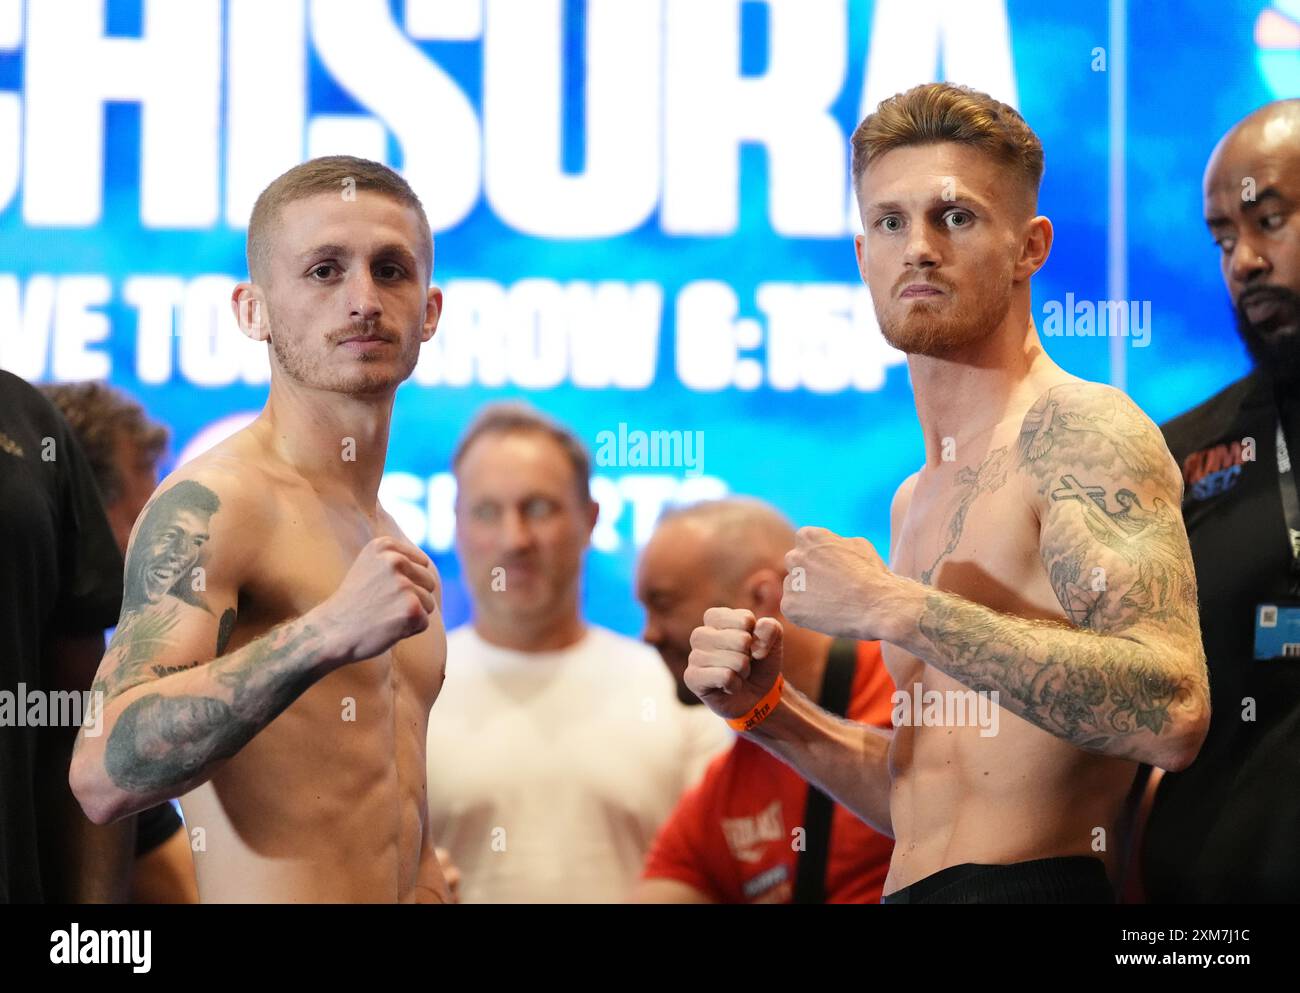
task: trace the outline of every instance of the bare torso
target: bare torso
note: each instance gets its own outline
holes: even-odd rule
[[[884,892],[895,891],[948,866],[964,863],[1001,864],[1051,856],[1092,855],[1108,860],[1117,843],[1116,821],[1136,768],[1132,762],[1084,752],[1001,707],[995,725],[968,720],[960,726],[926,724],[897,726],[890,751],[891,813],[896,845]],[[901,492],[890,568],[897,573],[1014,616],[1051,620],[1066,618],[1039,555],[1039,524],[1025,480],[1017,469],[1017,440],[1025,412],[1037,397],[1030,395],[994,427],[964,444],[953,461],[926,466]],[[965,686],[898,647],[886,643],[882,655],[898,690],[911,695],[966,693]]]
[[[442,617],[435,611],[426,630],[375,658],[341,667],[316,682],[203,784],[181,798],[195,858],[200,895],[204,902],[392,902],[413,900],[427,816],[425,748],[427,719],[444,677],[446,646]],[[245,531],[245,581],[239,592],[237,622],[226,651],[235,651],[282,622],[300,616],[335,592],[358,553],[373,537],[402,534],[382,509],[376,520],[316,491],[302,476],[270,460],[245,431],[202,458],[235,469],[262,502],[262,511]]]

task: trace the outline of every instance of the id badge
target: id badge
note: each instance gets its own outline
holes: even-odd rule
[[[1259,604],[1256,609],[1255,626],[1254,656],[1255,660],[1286,659],[1300,660],[1300,604],[1292,603]]]

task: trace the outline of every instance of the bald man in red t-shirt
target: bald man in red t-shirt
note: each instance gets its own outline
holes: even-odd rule
[[[701,781],[685,794],[655,840],[634,898],[643,903],[787,903],[793,900],[800,849],[811,842],[804,822],[809,786],[796,772],[752,742],[739,737],[732,748],[712,762]],[[813,699],[819,699],[832,645],[831,637],[790,625],[780,614],[785,552],[796,542],[793,527],[772,507],[754,500],[730,499],[702,503],[666,513],[645,549],[638,568],[637,593],[647,612],[644,639],[656,647],[677,679],[684,699],[693,697],[681,682],[691,648],[690,637],[707,607],[722,602],[781,620],[786,632],[784,674],[788,682]],[[894,843],[838,804],[833,806],[824,884],[826,903],[879,903]],[[892,682],[884,666],[877,641],[853,646],[854,672],[845,715],[851,720],[890,728]]]

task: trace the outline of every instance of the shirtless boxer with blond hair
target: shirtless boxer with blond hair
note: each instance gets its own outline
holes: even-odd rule
[[[781,625],[743,610],[712,607],[694,634],[686,682],[716,713],[751,724],[750,736],[896,841],[883,902],[1103,902],[1114,898],[1106,868],[1119,846],[1115,828],[1139,761],[1175,771],[1191,764],[1207,731],[1209,704],[1194,573],[1181,515],[1181,477],[1156,427],[1122,392],[1068,375],[1044,354],[1031,318],[1030,279],[1050,253],[1052,226],[1035,209],[1043,165],[1042,145],[1017,112],[983,94],[946,84],[926,84],[884,101],[853,135],[853,173],[864,230],[854,244],[886,340],[906,353],[925,442],[926,464],[900,486],[893,503],[891,563],[887,566],[868,541],[804,527],[790,555],[781,612],[794,624],[839,637],[884,641],[884,659],[902,696],[891,733],[833,718],[780,681]],[[995,732],[972,716],[970,694],[984,694],[1001,709]]]
[[[258,197],[248,229],[250,281],[237,285],[231,303],[244,334],[270,344],[271,382],[267,406],[252,424],[166,478],[135,525],[128,552],[122,614],[95,683],[106,701],[101,736],[79,735],[71,772],[72,787],[90,819],[102,824],[179,796],[195,850],[200,898],[206,902],[442,902],[447,894],[427,826],[425,743],[427,716],[442,684],[446,652],[438,577],[429,558],[408,541],[378,501],[396,389],[411,373],[440,316],[441,292],[430,286],[434,250],[429,225],[418,198],[397,174],[377,163],[342,156],[310,160],[279,177]]]

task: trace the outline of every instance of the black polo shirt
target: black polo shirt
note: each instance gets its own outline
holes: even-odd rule
[[[47,399],[24,381],[0,369],[0,690],[19,700],[19,683],[29,690],[46,688],[43,656],[56,636],[98,633],[116,623],[122,592],[122,559],[104,513],[91,471],[66,422]],[[34,902],[42,899],[35,792],[37,729],[8,723],[0,728],[0,902]]]
[[[1276,433],[1279,405],[1272,382],[1254,373],[1162,427],[1168,444],[1182,469],[1185,487],[1183,510],[1197,573],[1201,624],[1209,671],[1213,712],[1209,735],[1196,761],[1184,772],[1164,774],[1142,843],[1143,880],[1149,901],[1158,902],[1300,902],[1300,659],[1260,661],[1253,659],[1256,605],[1287,600],[1290,550],[1278,480]],[[1300,456],[1300,397],[1294,389],[1280,399],[1293,461]],[[1250,461],[1246,439],[1253,439],[1255,460]],[[1243,718],[1253,700],[1253,721]]]

